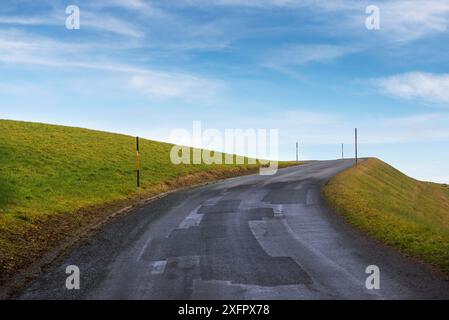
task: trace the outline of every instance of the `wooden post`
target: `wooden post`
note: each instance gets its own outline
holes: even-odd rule
[[[140,187],[140,165],[139,142],[139,137],[136,137],[136,171],[137,187]]]
[[[358,162],[358,141],[357,132],[357,128],[355,128],[355,161],[357,165]]]

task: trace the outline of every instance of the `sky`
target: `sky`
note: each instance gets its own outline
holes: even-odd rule
[[[288,0],[101,0],[58,1],[0,0],[0,118],[69,125],[122,133],[171,142],[174,128],[184,128],[191,131],[193,121],[201,121],[203,128],[279,129],[281,160],[295,159],[295,142],[300,141],[300,159],[334,159],[340,157],[343,142],[347,158],[353,156],[354,127],[359,129],[359,155],[378,157],[417,179],[449,183],[449,0],[389,0],[385,1],[345,0],[336,1]],[[66,29],[66,8],[74,4],[80,9],[80,29]],[[380,29],[371,31],[365,25],[368,5],[379,7]]]

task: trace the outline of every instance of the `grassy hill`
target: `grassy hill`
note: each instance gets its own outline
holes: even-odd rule
[[[135,137],[77,128],[15,121],[0,120],[0,276],[7,274],[27,265],[58,244],[80,230],[106,217],[118,209],[137,200],[179,187],[252,172],[258,170],[258,165],[173,165],[170,161],[169,155],[172,145],[158,142],[140,139],[142,176],[141,189],[137,191],[135,179]]]
[[[399,249],[405,253],[432,264],[449,274],[449,186],[418,181],[407,176],[385,163],[377,159],[368,159],[357,166],[343,172],[332,179],[324,188],[324,193],[332,207],[349,221],[370,235],[382,241]]]

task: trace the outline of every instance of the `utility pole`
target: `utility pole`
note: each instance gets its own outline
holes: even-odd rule
[[[137,186],[139,189],[140,185],[140,162],[139,145],[139,138],[137,135],[136,140],[136,172]]]
[[[357,132],[357,128],[355,128],[355,161],[357,166],[358,160],[358,141]]]
[[[296,142],[296,162],[299,162],[299,144],[300,143]]]
[[[343,160],[344,158],[344,145],[342,142],[341,147],[341,156]]]

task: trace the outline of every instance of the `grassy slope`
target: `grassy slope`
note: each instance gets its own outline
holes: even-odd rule
[[[28,264],[78,230],[103,218],[127,203],[181,186],[242,174],[257,170],[256,166],[240,165],[174,165],[170,162],[169,153],[172,145],[141,139],[142,189],[138,192],[135,186],[135,138],[122,135],[68,127],[23,122],[0,120],[0,276],[16,270]]]
[[[343,172],[332,179],[324,188],[325,195],[332,207],[349,221],[370,235],[389,245],[395,246],[405,253],[430,263],[449,273],[449,186],[418,181],[407,176],[390,166],[377,159],[368,159],[357,166]]]

